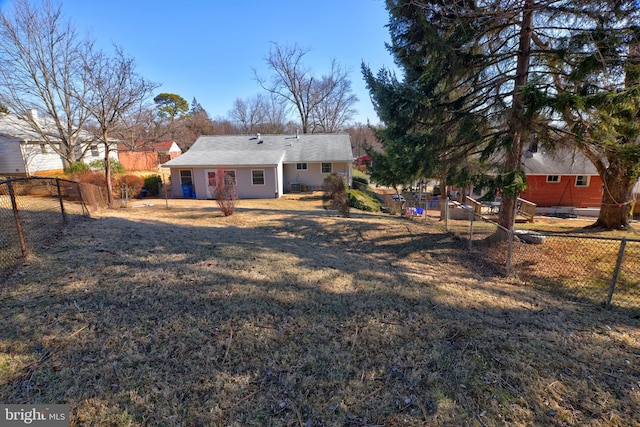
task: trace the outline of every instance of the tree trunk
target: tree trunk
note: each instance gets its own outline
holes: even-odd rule
[[[603,180],[603,196],[598,220],[588,228],[621,229],[630,229],[629,219],[631,212],[633,195],[632,194],[636,175],[637,161],[613,153],[607,156],[608,164],[603,172],[604,163],[600,164],[599,172]],[[629,60],[625,73],[625,88],[628,89],[637,84],[640,77],[636,67],[640,66],[640,42],[629,46]],[[622,146],[636,143],[637,131],[635,135],[619,137],[618,144]],[[640,114],[636,105],[633,116],[637,118]]]
[[[64,157],[61,157],[63,166],[63,170],[66,171],[70,165],[70,163],[68,159]]]
[[[528,76],[531,52],[531,43],[533,31],[533,0],[525,0],[523,8],[519,40],[519,49],[517,55],[516,74],[514,80],[514,90],[510,117],[509,130],[512,137],[511,145],[507,150],[504,172],[509,172],[521,169],[523,145],[530,133],[524,115],[521,91],[528,81]],[[509,229],[514,228],[518,194],[504,191],[501,195],[502,199],[498,222],[503,227]]]
[[[112,208],[113,202],[113,191],[111,177],[110,152],[110,147],[108,143],[108,136],[107,132],[103,132],[103,140],[105,148],[105,180],[107,192],[107,205]]]
[[[507,192],[502,192],[501,197],[502,201],[499,209],[498,220],[498,224],[507,229],[514,228],[517,206],[517,201],[518,195],[510,194]],[[521,167],[522,144],[520,136],[518,135],[514,144],[513,151],[509,151],[507,154],[505,164],[505,170],[510,171]]]
[[[634,165],[625,165],[623,160],[612,158],[608,168],[602,176],[604,182],[602,199],[599,216],[596,222],[587,228],[620,229],[631,229],[629,222],[632,203],[632,190],[635,183],[632,179],[632,170]]]

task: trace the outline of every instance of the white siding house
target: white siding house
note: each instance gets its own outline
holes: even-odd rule
[[[0,113],[0,175],[17,176],[27,176],[42,175],[63,171],[63,161],[60,155],[35,132],[20,115]],[[81,146],[77,147],[76,153],[79,159],[85,148],[88,148],[82,160],[87,163],[104,158],[104,148],[102,144],[95,143],[91,134],[83,131]],[[113,157],[117,159],[117,153],[113,153]],[[34,111],[29,114],[36,114]]]

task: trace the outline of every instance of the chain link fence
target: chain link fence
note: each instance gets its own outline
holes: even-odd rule
[[[0,277],[4,277],[31,254],[36,254],[52,243],[69,223],[81,217],[89,216],[91,212],[106,205],[101,189],[94,185],[86,184],[55,178],[30,177],[0,180],[0,248]]]
[[[531,232],[523,230],[508,230],[469,209],[448,209],[446,225],[448,231],[468,243],[468,248],[480,259],[506,274],[515,276],[527,284],[544,288],[564,297],[595,304],[614,305],[619,307],[640,309],[640,239],[604,237],[589,235],[542,232]]]

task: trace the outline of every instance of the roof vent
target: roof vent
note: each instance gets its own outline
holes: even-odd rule
[[[297,128],[296,131],[296,139],[299,139],[299,132]]]

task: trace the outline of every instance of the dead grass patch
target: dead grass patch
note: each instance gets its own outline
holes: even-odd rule
[[[5,403],[62,402],[72,405],[72,425],[208,425],[215,426],[284,425],[310,426],[431,425],[554,425],[627,426],[640,424],[640,321],[630,312],[581,305],[507,279],[481,264],[461,243],[428,224],[382,215],[355,213],[348,219],[324,210],[318,197],[303,200],[241,201],[235,214],[224,218],[212,202],[189,200],[152,201],[153,206],[105,211],[100,218],[76,222],[50,252],[33,259],[0,289],[3,321],[0,337],[0,401]]]

